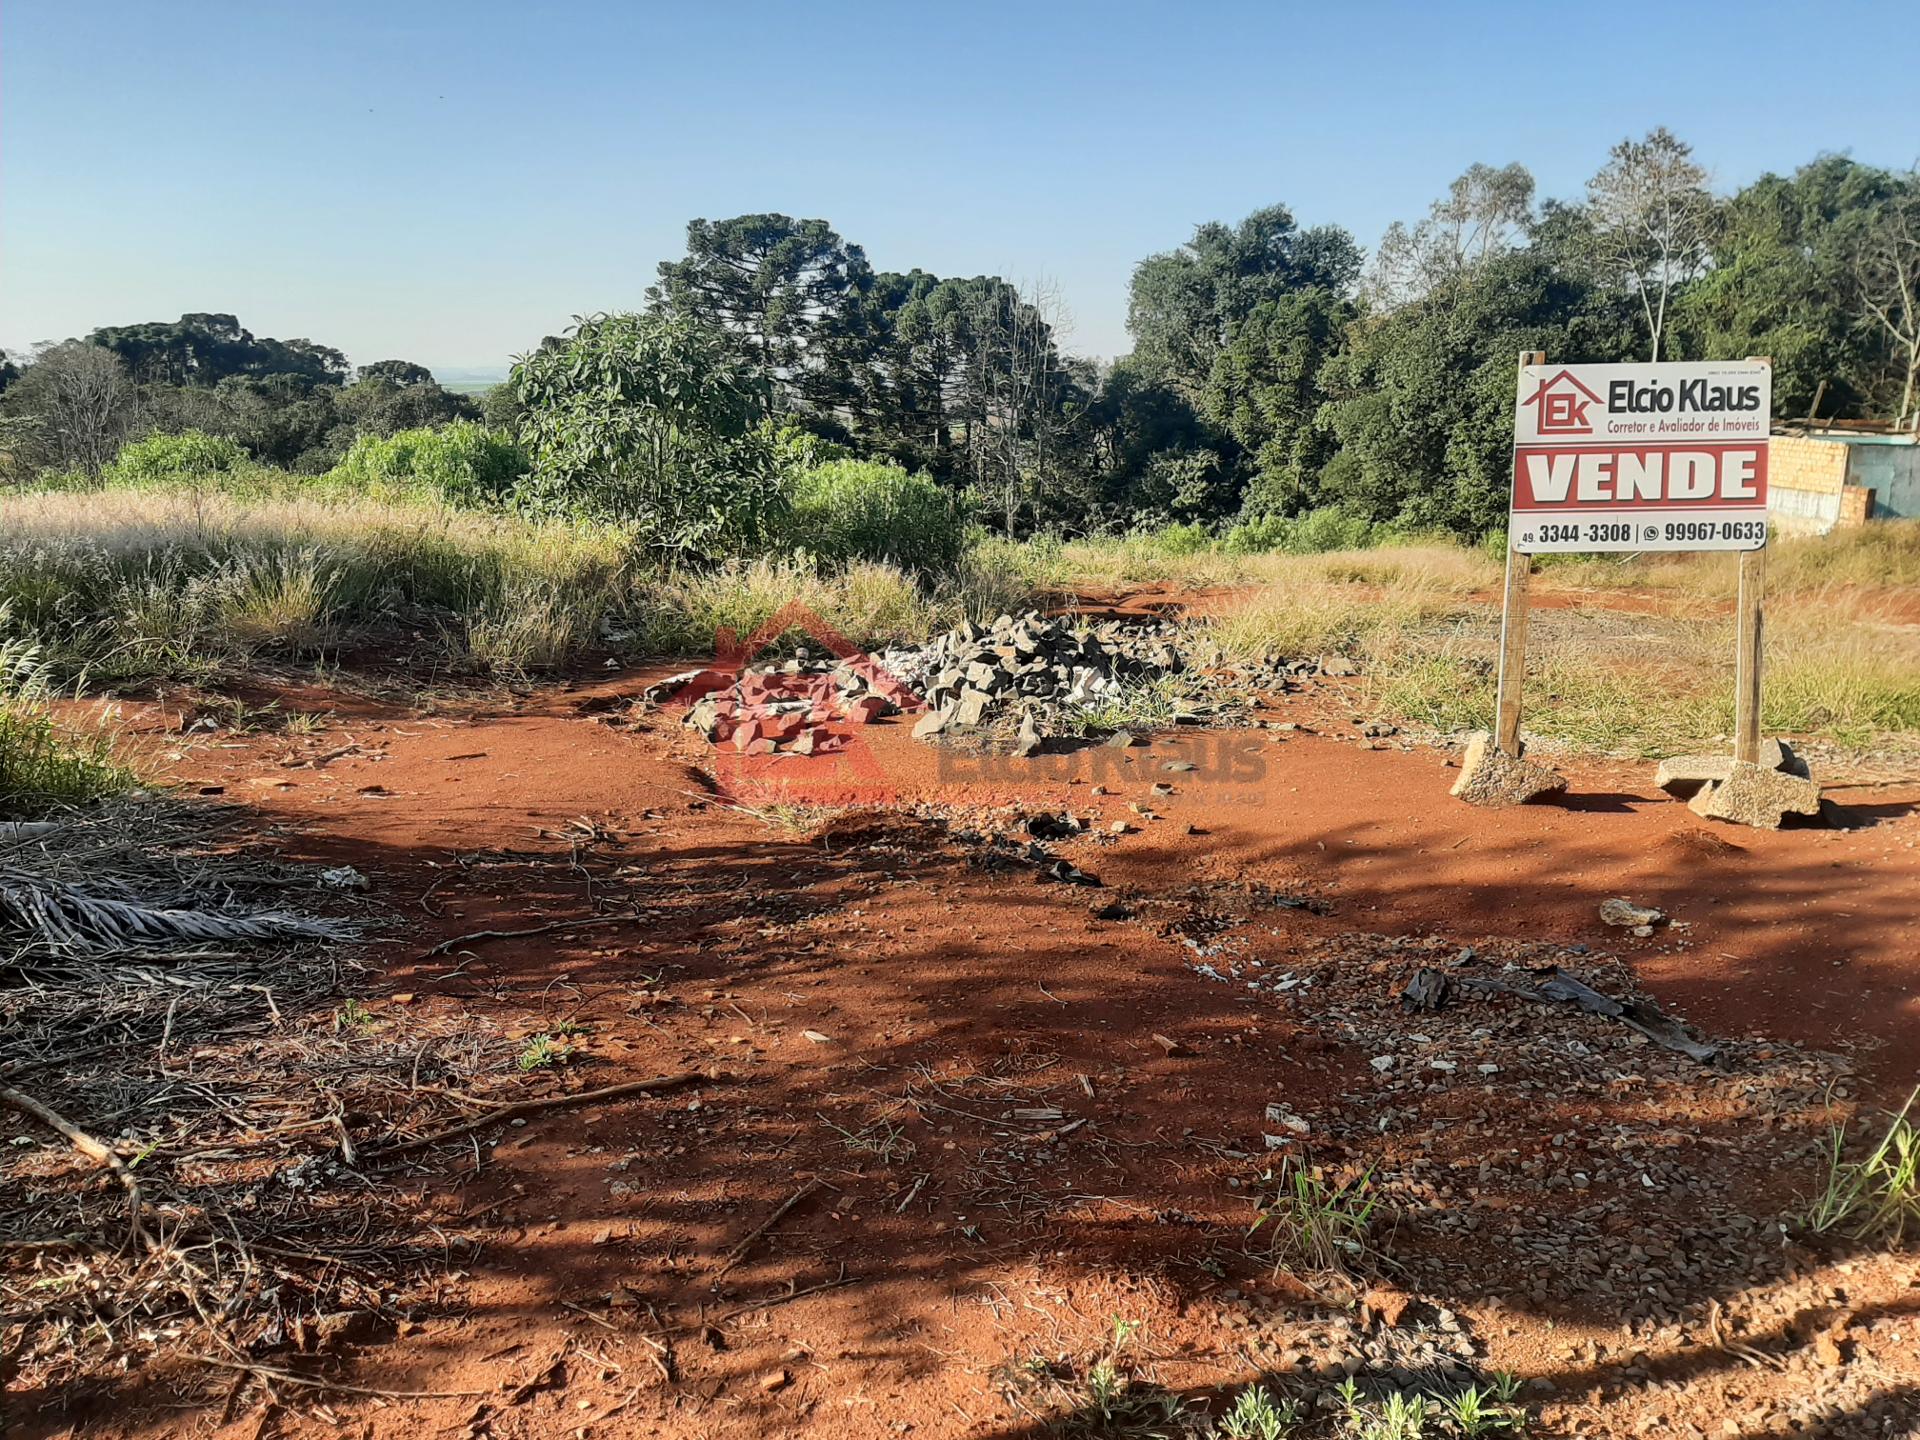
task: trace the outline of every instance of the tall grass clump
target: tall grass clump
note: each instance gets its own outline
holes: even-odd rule
[[[103,730],[83,731],[59,725],[48,710],[48,671],[35,645],[18,639],[0,639],[0,817],[31,815],[59,803],[80,803],[128,788],[134,780],[129,771],[114,760],[111,737]],[[0,609],[0,626],[7,618]]]
[[[1857,1240],[1886,1238],[1897,1244],[1909,1231],[1920,1231],[1920,1131],[1909,1117],[1920,1100],[1920,1089],[1914,1091],[1866,1156],[1857,1160],[1846,1159],[1847,1131],[1836,1126],[1823,1153],[1821,1185],[1806,1214],[1806,1225],[1817,1233],[1842,1232]]]
[[[308,656],[356,634],[442,635],[448,663],[486,669],[500,656],[514,669],[558,663],[584,648],[623,589],[630,550],[620,530],[464,510],[436,500],[391,501],[361,496],[240,499],[218,493],[135,490],[85,495],[42,493],[0,499],[0,602],[10,615],[0,633],[34,639],[56,675],[111,682],[163,677],[201,678],[266,654]],[[528,632],[544,630],[549,640],[503,640],[510,621]]]
[[[712,569],[669,572],[637,584],[620,623],[629,644],[647,654],[712,656],[729,636],[740,646],[752,642],[780,654],[802,646],[818,651],[831,635],[865,650],[920,641],[964,619],[965,607],[958,592],[943,587],[927,588],[898,566],[866,560],[833,572],[803,560],[766,558],[731,562]]]
[[[789,483],[784,533],[789,546],[832,564],[883,560],[927,575],[948,572],[959,560],[966,546],[966,524],[951,495],[926,475],[881,462],[839,458],[799,471]]]

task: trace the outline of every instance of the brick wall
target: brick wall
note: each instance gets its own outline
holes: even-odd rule
[[[1845,487],[1849,448],[1846,444],[1797,436],[1776,436],[1771,438],[1768,461],[1769,488],[1797,490],[1826,495],[1838,495]]]
[[[1846,485],[1842,489],[1838,516],[1835,523],[1839,527],[1854,527],[1866,524],[1872,515],[1875,493],[1873,487]]]

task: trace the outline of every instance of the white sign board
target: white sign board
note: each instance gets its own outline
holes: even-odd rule
[[[1514,482],[1509,522],[1513,548],[1525,554],[1574,552],[1756,550],[1766,542],[1768,437],[1771,409],[1771,366],[1764,360],[1741,361],[1522,366],[1515,412]]]

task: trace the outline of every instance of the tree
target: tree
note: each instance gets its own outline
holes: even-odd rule
[[[1766,355],[1772,362],[1775,413],[1790,416],[1808,415],[1816,404],[1828,416],[1857,416],[1895,401],[1884,389],[1889,352],[1885,334],[1866,324],[1856,290],[1854,263],[1864,227],[1902,189],[1899,176],[1831,154],[1802,167],[1790,177],[1767,174],[1732,197],[1721,210],[1711,268],[1678,298],[1670,333],[1693,354],[1718,357]]]
[[[660,263],[658,284],[649,290],[649,298],[675,315],[721,331],[730,338],[733,354],[753,368],[774,414],[829,409],[844,399],[848,368],[843,341],[849,338],[850,299],[871,284],[871,272],[861,247],[847,244],[824,219],[797,220],[781,214],[756,214],[719,221],[695,220],[688,225],[688,255],[681,261]]]
[[[672,315],[619,313],[581,318],[560,344],[517,358],[510,380],[522,408],[520,437],[534,463],[528,498],[555,508],[635,524],[648,544],[683,555],[718,556],[752,546],[766,533],[780,496],[769,449],[754,427],[764,411],[756,375],[736,357],[725,335]]]
[[[357,367],[356,382],[363,383],[370,380],[383,380],[402,387],[437,384],[431,370],[415,363],[402,360],[381,360]]]
[[[1608,164],[1588,182],[1587,188],[1601,260],[1610,275],[1638,296],[1648,333],[1650,360],[1659,361],[1666,332],[1669,303],[1676,289],[1699,273],[1706,261],[1716,206],[1707,188],[1707,172],[1692,159],[1692,149],[1661,126],[1639,141],[1623,140],[1612,148]]]
[[[1311,504],[1313,482],[1330,455],[1327,433],[1315,424],[1326,397],[1320,375],[1327,361],[1338,349],[1355,312],[1351,302],[1317,286],[1261,303],[1237,328],[1215,358],[1200,398],[1200,412],[1215,431],[1229,438],[1254,468],[1244,506],[1254,513],[1289,513]]]
[[[229,377],[287,375],[309,384],[341,384],[349,373],[346,358],[339,350],[302,339],[285,341],[256,337],[228,313],[187,313],[174,322],[153,322],[97,329],[85,338],[121,356],[137,382],[210,387]]]
[[[1522,350],[1544,350],[1550,355],[1618,359],[1632,340],[1607,300],[1528,249],[1495,256],[1418,304],[1403,307],[1356,331],[1352,345],[1329,362],[1320,380],[1330,397],[1321,415],[1335,450],[1319,476],[1319,496],[1377,520],[1443,528],[1469,538],[1503,525],[1510,493],[1515,356]]]
[[[1920,188],[1910,183],[1905,193],[1886,203],[1863,229],[1853,251],[1853,268],[1860,304],[1894,350],[1901,379],[1900,397],[1895,415],[1896,425],[1920,429],[1920,260]]]
[[[1384,309],[1420,299],[1464,272],[1523,241],[1532,216],[1535,184],[1530,172],[1518,162],[1499,169],[1478,162],[1451,183],[1447,197],[1433,203],[1428,216],[1410,229],[1398,220],[1388,228],[1377,251],[1366,289],[1369,300]]]
[[[1259,304],[1311,287],[1344,295],[1358,276],[1362,258],[1358,247],[1346,231],[1330,226],[1300,231],[1286,206],[1274,205],[1254,212],[1233,227],[1214,221],[1200,225],[1185,247],[1148,257],[1135,267],[1130,286],[1128,327],[1136,342],[1135,358],[1191,395],[1197,395],[1219,352]]]
[[[133,432],[138,396],[124,361],[110,351],[79,341],[69,341],[40,349],[17,381],[7,388],[4,398],[6,413],[23,421],[9,441],[30,466],[55,465],[96,477]]]

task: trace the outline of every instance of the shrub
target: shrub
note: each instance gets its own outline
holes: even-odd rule
[[[1286,542],[1295,525],[1286,517],[1269,514],[1244,521],[1229,529],[1222,538],[1222,548],[1227,554],[1240,555],[1262,554],[1285,548]]]
[[[456,421],[444,426],[401,430],[389,436],[364,435],[357,439],[328,478],[358,489],[431,490],[450,501],[469,504],[498,503],[508,498],[526,469],[526,458],[516,443],[507,435],[471,421]]]
[[[791,483],[787,532],[789,544],[832,564],[843,565],[859,560],[888,561],[927,573],[947,572],[957,564],[965,548],[966,527],[957,507],[931,478],[884,462],[837,460],[805,469]]]
[[[763,393],[758,377],[730,353],[729,341],[711,329],[658,313],[600,315],[580,320],[566,339],[520,359],[511,378],[523,410],[519,429],[534,467],[520,493],[527,502],[557,513],[609,520],[633,527],[645,544],[673,555],[713,559],[750,550],[775,531],[783,496],[771,441],[758,425]]]
[[[1288,535],[1285,548],[1296,553],[1312,553],[1363,548],[1381,539],[1374,524],[1362,516],[1337,507],[1321,507],[1300,517],[1293,524]]]
[[[107,484],[124,486],[172,482],[212,475],[223,475],[242,468],[248,463],[247,453],[234,441],[193,429],[178,433],[154,434],[124,445],[102,475]]]

